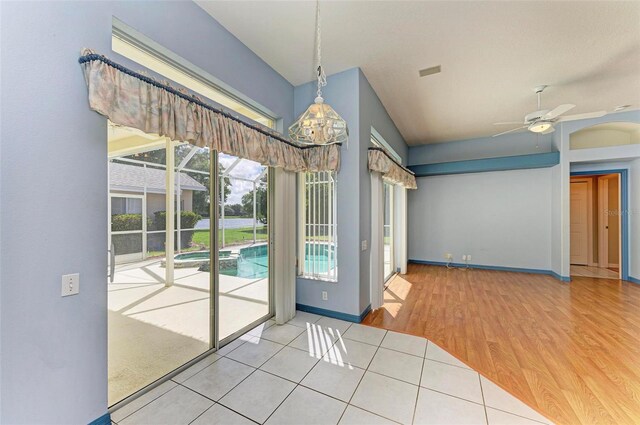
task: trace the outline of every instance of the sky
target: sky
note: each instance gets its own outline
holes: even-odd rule
[[[262,171],[265,167],[256,162],[245,159],[242,159],[231,171],[230,176],[240,177],[250,179],[255,179]],[[253,189],[252,183],[233,179],[231,179],[231,192],[226,201],[227,205],[237,204],[241,203],[242,196]],[[230,167],[236,159],[236,157],[220,153],[219,158],[220,163],[226,168]]]

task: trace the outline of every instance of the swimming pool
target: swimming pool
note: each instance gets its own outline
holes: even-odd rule
[[[236,256],[229,250],[220,251],[220,273],[224,275],[258,279],[268,277],[268,243],[241,248]],[[328,244],[308,244],[305,249],[305,270],[311,270],[314,266],[316,273],[327,273],[330,269],[335,267],[335,249]],[[209,271],[209,250],[189,253],[177,254],[174,261],[175,267],[198,267],[202,271]]]

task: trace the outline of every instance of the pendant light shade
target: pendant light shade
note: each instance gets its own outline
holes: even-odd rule
[[[306,144],[323,145],[337,143],[346,143],[348,140],[348,130],[346,122],[341,118],[331,106],[325,103],[322,97],[317,97],[314,104],[310,105],[307,109],[289,129],[290,138],[294,141],[299,143]]]
[[[326,86],[327,82],[321,63],[321,42],[319,1],[316,2],[316,33],[317,55],[318,62],[317,71],[317,96],[314,103],[310,105],[307,109],[289,128],[289,135],[291,140],[300,144],[311,145],[325,145],[339,143],[346,143],[348,140],[348,128],[346,123],[334,109],[329,105],[325,103],[322,97],[322,87]]]

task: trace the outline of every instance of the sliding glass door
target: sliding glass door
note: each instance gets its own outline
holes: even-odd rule
[[[208,149],[172,141],[129,128],[109,125],[109,220],[107,224],[113,270],[108,281],[108,350],[109,405],[115,404],[210,350],[223,345],[271,316],[268,218],[269,178],[268,168],[256,163],[222,154],[213,156]]]
[[[270,314],[269,243],[269,179],[268,168],[252,161],[220,153],[218,161],[218,209],[219,213],[218,236],[219,247],[218,254],[218,283],[219,339],[223,344],[252,326],[268,318]]]
[[[384,237],[384,278],[386,282],[393,274],[395,269],[394,264],[394,224],[394,186],[386,182],[383,184],[384,188],[384,229],[383,233]]]

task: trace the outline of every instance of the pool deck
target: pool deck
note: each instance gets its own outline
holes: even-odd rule
[[[165,269],[160,266],[160,258],[116,266],[115,282],[108,284],[109,333],[109,404],[112,404],[175,369],[208,349],[210,340],[210,306],[209,273],[190,268],[175,269],[173,285],[167,286],[164,281]],[[220,275],[220,294],[219,299],[221,339],[237,331],[268,313],[268,279],[250,279],[232,276]],[[234,251],[248,245],[233,247]]]

